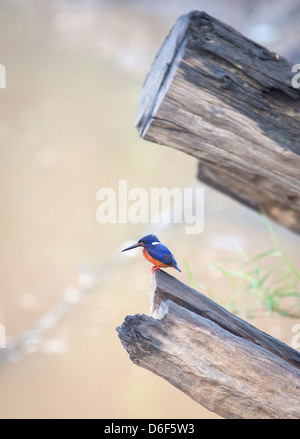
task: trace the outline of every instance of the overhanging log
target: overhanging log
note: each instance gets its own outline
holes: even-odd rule
[[[300,418],[300,354],[291,348],[230,313],[200,293],[185,285],[163,271],[157,272],[153,276],[151,317],[144,315],[127,316],[121,327],[117,328],[121,341],[134,363],[149,370],[165,379],[203,406],[226,418]]]
[[[300,118],[300,90],[292,87],[292,65],[283,58],[245,37],[230,27],[202,12],[193,11],[177,20],[159,51],[144,84],[136,116],[136,125],[140,134],[144,139],[175,148],[195,157],[200,161],[198,178],[257,210],[263,209],[271,218],[294,231],[300,234],[300,138],[299,134]]]

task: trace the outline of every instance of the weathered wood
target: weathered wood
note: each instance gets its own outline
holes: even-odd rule
[[[218,168],[217,166],[205,164],[199,162],[197,176],[199,180],[239,201],[239,202],[260,212],[262,211],[273,220],[296,232],[299,232],[298,227],[299,216],[296,210],[293,208],[286,206],[285,202],[280,200],[272,194],[265,191],[258,187],[259,181],[252,182],[246,181],[243,178],[227,172]]]
[[[153,275],[151,317],[144,315],[127,316],[123,324],[117,330],[122,343],[134,363],[162,377],[205,407],[225,418],[300,418],[300,371],[299,366],[300,354],[282,343],[233,315],[200,293],[183,284],[161,270]]]
[[[216,323],[227,331],[266,349],[293,365],[300,369],[300,353],[282,342],[255,327],[241,318],[233,314],[203,294],[190,287],[164,271],[155,272],[155,274],[152,278],[152,287],[151,285],[152,297],[150,315],[155,318],[160,318],[160,312],[163,312],[163,306],[161,309],[161,304],[166,301],[170,300],[179,305]]]
[[[292,87],[291,80],[293,75],[290,62],[245,37],[230,27],[202,12],[194,11],[178,19],[159,51],[144,84],[136,116],[136,125],[141,136],[145,139],[181,150],[200,160],[199,178],[257,210],[261,208],[273,219],[300,234],[300,138],[299,134],[300,110],[300,90]]]

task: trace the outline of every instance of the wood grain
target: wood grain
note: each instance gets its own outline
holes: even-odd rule
[[[160,376],[185,393],[198,403],[225,418],[300,418],[300,373],[299,364],[300,354],[287,346],[225,310],[217,304],[163,271],[156,271],[153,276],[151,317],[144,315],[127,316],[123,324],[117,329],[120,340],[134,363]]]
[[[200,292],[179,281],[178,279],[161,270],[156,272],[152,279],[152,284],[151,289],[152,295],[150,315],[155,318],[160,318],[160,312],[163,312],[163,306],[161,309],[161,304],[167,300],[171,300],[175,303],[216,323],[227,331],[266,349],[293,365],[300,369],[300,353],[294,349],[255,327],[236,315],[230,312]]]
[[[300,233],[300,138],[299,134],[300,112],[300,91],[291,86],[291,64],[283,58],[245,37],[230,27],[202,12],[194,11],[179,18],[167,37],[156,57],[143,87],[136,117],[136,125],[140,134],[144,139],[175,148],[193,156],[200,160],[199,178],[217,188],[257,210],[264,209],[271,218],[294,231]],[[241,185],[246,188],[241,196]]]

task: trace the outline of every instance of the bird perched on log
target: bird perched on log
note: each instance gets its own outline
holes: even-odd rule
[[[165,245],[160,242],[156,235],[151,234],[141,238],[138,242],[122,250],[122,252],[139,247],[144,247],[142,252],[145,259],[152,263],[153,267],[150,269],[153,274],[155,270],[159,270],[159,268],[165,268],[172,267],[176,269],[181,272],[173,255],[170,251]]]

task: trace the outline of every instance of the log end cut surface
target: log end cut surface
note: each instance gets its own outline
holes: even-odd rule
[[[265,337],[262,332],[242,320],[236,321],[237,317],[228,312],[196,291],[183,284],[165,272],[154,272],[152,314],[160,317],[156,318],[144,315],[127,316],[123,324],[117,329],[120,340],[134,363],[160,376],[185,393],[198,403],[225,418],[300,418],[300,369],[280,356],[280,342],[269,336],[269,346],[274,342],[276,346],[277,354],[258,344]],[[299,354],[294,350],[294,361]],[[285,346],[282,342],[283,351],[286,356]],[[187,296],[182,297],[183,288]],[[235,326],[236,335],[231,331]],[[163,313],[158,309],[163,306]],[[239,325],[240,335],[237,329]]]

